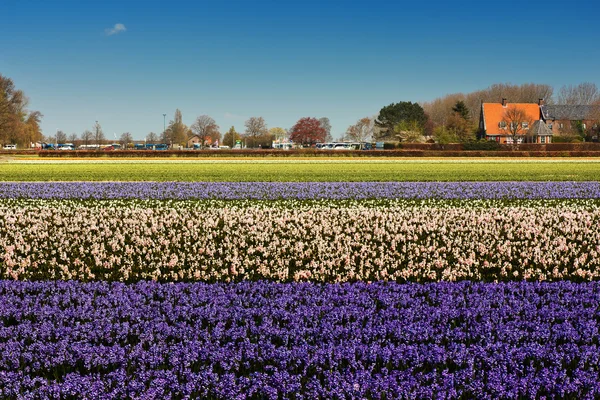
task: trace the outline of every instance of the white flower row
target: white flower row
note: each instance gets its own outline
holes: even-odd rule
[[[434,281],[439,280],[591,280],[600,278],[600,205],[593,200],[567,201],[524,201],[505,204],[492,201],[445,202],[440,200],[412,201],[277,201],[273,202],[179,201],[131,201],[123,200],[89,201],[0,200],[0,279],[64,279],[133,281],[141,279],[168,281],[194,280],[217,281],[270,279],[278,281],[305,280],[334,282],[360,280]]]

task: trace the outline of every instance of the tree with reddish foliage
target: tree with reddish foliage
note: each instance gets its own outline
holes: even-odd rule
[[[305,117],[299,120],[290,130],[290,139],[295,143],[299,143],[304,146],[316,144],[318,142],[324,142],[327,133],[317,118]]]

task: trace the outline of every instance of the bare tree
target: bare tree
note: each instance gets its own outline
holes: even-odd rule
[[[92,132],[90,130],[86,130],[82,133],[81,138],[85,146],[87,147],[90,141],[92,141],[94,136]]]
[[[120,137],[120,141],[123,149],[127,149],[129,144],[133,142],[133,138],[131,134],[128,132],[124,132]]]
[[[75,133],[73,133],[69,135],[67,140],[69,140],[67,141],[74,144],[78,139],[78,135]]]
[[[191,127],[192,132],[197,135],[200,139],[201,143],[201,147],[204,148],[207,142],[214,143],[216,134],[220,137],[219,128],[214,119],[207,115],[199,115],[193,125]]]
[[[368,117],[364,117],[357,121],[357,123],[348,127],[346,133],[346,137],[351,140],[359,142],[362,142],[370,140],[373,134],[374,126],[374,120]]]
[[[169,124],[166,130],[163,134],[161,140],[166,143],[181,145],[186,143],[191,132],[189,128],[183,123],[182,118],[182,114],[180,110],[176,109],[173,120],[169,122]]]
[[[510,133],[513,145],[514,144],[518,143],[519,136],[523,136],[533,123],[532,119],[529,117],[524,109],[510,104],[504,112],[500,125],[501,129],[505,129]]]
[[[249,139],[246,144],[251,147],[255,147],[258,137],[268,134],[268,130],[267,126],[263,117],[250,117],[245,123],[246,130],[245,131],[246,138]]]
[[[218,125],[214,125],[208,132],[211,144],[218,144],[221,139],[222,136]]]
[[[591,105],[599,101],[600,101],[600,92],[594,83],[585,82],[575,86],[570,85],[568,86],[563,86],[560,90],[558,96],[558,103],[568,105]]]
[[[325,117],[319,118],[319,120],[320,125],[326,130],[325,142],[330,142],[332,141],[331,130],[331,124],[329,118]]]
[[[159,138],[157,134],[153,132],[151,132],[147,135],[146,140],[146,142],[150,144],[154,144],[157,143]]]
[[[269,129],[269,133],[274,137],[274,140],[281,141],[285,139],[288,135],[288,133],[284,128],[280,127],[274,127]]]
[[[589,126],[587,126],[586,131],[587,136],[586,140],[599,141],[600,139],[600,101],[598,101],[591,105],[587,117],[587,119]]]
[[[100,145],[105,139],[105,137],[102,129],[101,126],[98,121],[96,121],[93,128],[93,139],[96,145]]]
[[[66,143],[67,139],[67,135],[61,130],[58,130],[55,137],[56,143]]]
[[[32,111],[27,117],[23,126],[21,139],[24,144],[28,144],[30,146],[35,146],[35,143],[40,141],[42,139],[42,135],[40,125],[42,114],[38,111]]]

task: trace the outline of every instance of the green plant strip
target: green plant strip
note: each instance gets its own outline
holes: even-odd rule
[[[222,160],[211,162],[180,162],[176,161],[154,162],[135,162],[27,163],[0,163],[0,181],[551,181],[594,181],[600,178],[600,163],[593,161],[564,161],[557,158],[556,162],[515,160],[492,162],[458,162],[434,160],[376,162],[329,161],[323,162],[278,161],[272,162],[237,162]]]

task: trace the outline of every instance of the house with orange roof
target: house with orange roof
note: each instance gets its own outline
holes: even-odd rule
[[[546,129],[546,124],[542,117],[540,107],[543,103],[542,99],[537,103],[509,103],[504,97],[500,103],[482,103],[481,107],[479,129],[480,137],[503,144],[530,143],[550,143],[552,139],[552,130]]]

